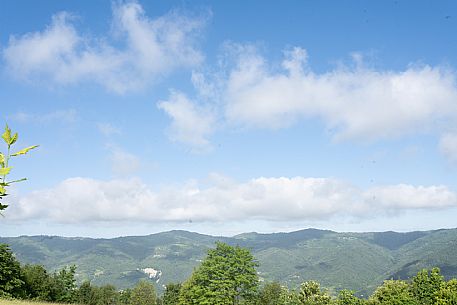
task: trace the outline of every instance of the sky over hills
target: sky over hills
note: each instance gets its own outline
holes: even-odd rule
[[[1,221],[1,236],[40,234],[94,236],[138,235],[173,229],[183,229],[205,233],[229,235],[247,231],[273,232],[312,227],[345,231],[421,230],[454,227],[457,214],[457,81],[457,4],[452,1],[381,1],[377,2],[297,1],[282,2],[266,1],[115,1],[43,2],[39,5],[25,1],[2,1],[0,8],[0,97],[2,119],[21,135],[17,146],[40,144],[39,150],[14,164],[14,177],[28,176],[29,181],[13,188],[9,207]]]

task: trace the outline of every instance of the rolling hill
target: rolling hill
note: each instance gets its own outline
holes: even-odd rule
[[[143,236],[134,236],[109,239],[73,238],[49,236],[0,237],[0,242],[9,244],[19,260],[23,263],[42,264],[51,271],[72,264],[77,265],[77,277],[79,281],[87,279],[98,285],[110,283],[120,288],[132,286],[141,278],[149,278],[160,287],[165,283],[185,280],[204,257],[207,251],[217,240],[251,249],[261,266],[257,269],[262,280],[277,280],[293,287],[306,280],[316,280],[329,289],[334,292],[344,288],[356,290],[360,295],[367,295],[385,279],[395,278],[408,279],[423,268],[440,267],[446,278],[457,277],[457,229],[402,233],[392,232],[360,233],[339,233],[325,230],[308,229],[294,232],[266,234],[246,233],[230,237],[218,237],[183,231],[173,231]]]

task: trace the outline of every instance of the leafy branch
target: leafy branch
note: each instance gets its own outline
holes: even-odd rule
[[[31,150],[39,146],[37,145],[29,146],[11,154],[11,147],[15,144],[18,139],[18,133],[12,133],[10,128],[6,124],[5,130],[1,137],[7,145],[7,150],[6,154],[0,153],[0,207],[0,211],[4,210],[9,206],[2,203],[3,197],[8,196],[7,189],[11,184],[27,180],[27,178],[18,179],[18,180],[7,181],[6,178],[11,172],[12,167],[9,164],[11,158],[27,154]]]

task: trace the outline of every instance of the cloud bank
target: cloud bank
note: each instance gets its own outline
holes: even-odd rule
[[[51,23],[44,31],[29,33],[17,37],[12,36],[3,52],[3,57],[9,72],[19,79],[64,85],[82,82],[95,82],[109,90],[118,93],[141,89],[146,85],[156,81],[170,72],[179,68],[194,66],[202,61],[203,56],[196,46],[196,40],[205,22],[203,18],[190,18],[175,12],[153,19],[147,17],[142,7],[136,1],[113,6],[112,37],[90,38],[79,32],[72,22],[74,18],[69,14],[65,12],[54,15]]]
[[[87,178],[70,178],[49,189],[37,191],[16,199],[12,198],[12,202],[6,215],[7,219],[17,220],[45,219],[60,223],[76,223],[96,221],[182,222],[258,220],[276,221],[327,220],[334,216],[352,217],[362,219],[413,210],[433,210],[457,207],[457,194],[443,186],[416,186],[404,184],[381,186],[363,189],[339,180],[330,178],[280,177],[259,177],[243,183],[236,182],[222,176],[213,175],[211,185],[203,186],[194,181],[178,187],[164,187],[159,190],[153,190],[138,179],[101,181]]]

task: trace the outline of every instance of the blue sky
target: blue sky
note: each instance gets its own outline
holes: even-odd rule
[[[247,231],[274,232],[314,227],[342,231],[422,230],[455,227],[457,212],[457,37],[457,4],[452,1],[290,1],[286,2],[266,1],[97,1],[46,1],[37,6],[28,1],[2,1],[0,8],[0,87],[1,119],[20,135],[17,147],[40,144],[40,148],[23,159],[13,160],[12,179],[27,176],[29,180],[11,189],[10,205],[0,223],[2,235],[41,234],[103,237],[144,234],[173,229],[183,229],[205,233],[229,235]]]

